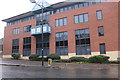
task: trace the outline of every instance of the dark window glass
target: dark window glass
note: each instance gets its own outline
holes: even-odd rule
[[[106,49],[105,44],[100,44],[100,54],[106,54]]]
[[[68,33],[66,32],[59,32],[61,33],[56,33],[56,54],[63,55],[68,55]]]
[[[99,27],[98,28],[98,35],[100,36],[104,36],[104,30],[103,26]]]
[[[99,20],[101,20],[103,16],[102,15],[102,11],[100,10],[101,11],[96,11],[98,21]]]
[[[29,56],[31,53],[31,37],[27,37],[23,38],[23,56]]]
[[[31,25],[27,26],[25,26],[24,29],[24,33],[32,31],[31,30]]]
[[[90,55],[91,54],[90,45],[90,34],[89,29],[82,29],[74,31],[76,32],[76,36],[75,34],[76,38],[76,55]]]
[[[12,53],[19,53],[19,39],[13,39],[12,42]]]
[[[36,54],[40,55],[41,57],[42,55],[42,48],[43,48],[43,55],[46,56],[49,54],[49,35],[48,34],[44,34],[43,41],[43,43],[42,42],[41,39],[42,41],[42,36],[40,35],[36,36]],[[43,44],[43,47],[42,47],[42,43]]]

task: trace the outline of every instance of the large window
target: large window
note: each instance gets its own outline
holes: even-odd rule
[[[31,25],[27,26],[25,26],[24,29],[24,33],[32,31],[31,30]]]
[[[67,18],[60,18],[62,19],[57,19],[55,20],[56,24],[56,27],[65,26],[67,25]]]
[[[27,37],[23,38],[23,56],[29,56],[31,53],[31,37]]]
[[[12,42],[12,53],[19,53],[19,39],[13,39]]]
[[[88,22],[88,13],[84,13],[86,14],[75,15],[74,18],[74,20],[75,24],[80,23]]]
[[[43,55],[46,56],[49,54],[49,34],[44,34],[43,39],[43,52],[44,54]],[[42,41],[42,37],[43,36],[40,35],[36,36],[36,53],[41,56],[42,56]]]
[[[103,18],[102,11],[100,10],[98,11],[96,11],[98,21],[99,20],[101,20]]]
[[[74,31],[76,32],[75,38],[76,36],[76,55],[90,55],[91,54],[90,43],[90,33],[89,29],[82,29]]]
[[[104,36],[104,30],[103,26],[99,26],[101,27],[98,27],[98,35],[100,36]]]
[[[106,54],[106,48],[105,43],[101,44],[100,45],[100,54]]]
[[[16,35],[16,34],[20,34],[20,28],[14,28],[13,30],[13,34]]]
[[[66,32],[59,32],[61,33],[56,33],[56,54],[63,55],[68,55],[68,33]]]

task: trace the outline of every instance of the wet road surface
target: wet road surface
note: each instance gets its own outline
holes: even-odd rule
[[[53,68],[46,68],[32,67],[28,67],[12,66],[2,66],[2,78],[118,78],[118,65],[116,65],[112,64],[114,65],[107,64],[109,65],[105,64],[66,64],[68,65],[60,64],[56,64],[62,66],[63,66],[65,67],[60,69],[58,68],[59,69]]]

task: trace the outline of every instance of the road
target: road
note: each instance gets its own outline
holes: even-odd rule
[[[2,74],[2,79],[3,78],[118,78],[118,65],[97,64],[66,64],[68,65],[64,66],[64,68],[48,68],[32,67],[28,67],[12,66],[2,66],[2,73],[1,72],[0,74]]]

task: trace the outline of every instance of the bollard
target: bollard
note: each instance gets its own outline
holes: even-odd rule
[[[48,66],[51,66],[52,64],[52,59],[48,59]]]

